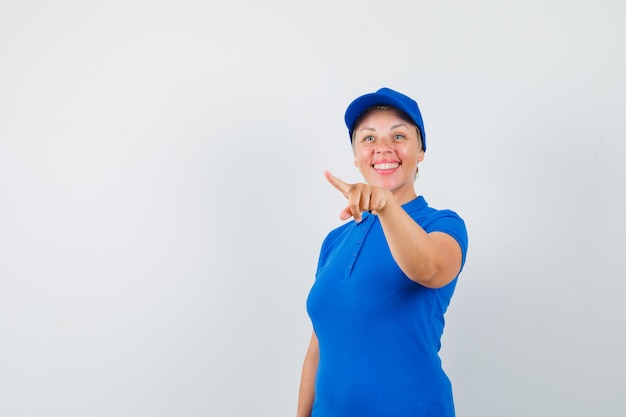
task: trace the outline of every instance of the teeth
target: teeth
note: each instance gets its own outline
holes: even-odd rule
[[[392,169],[397,168],[399,165],[399,163],[384,163],[380,164],[374,164],[374,168],[379,170]]]

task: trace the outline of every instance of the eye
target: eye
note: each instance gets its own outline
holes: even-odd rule
[[[394,136],[394,140],[399,141],[405,139],[405,135],[401,134],[395,134]]]
[[[375,138],[372,136],[366,136],[361,140],[364,142],[370,142],[374,141]]]

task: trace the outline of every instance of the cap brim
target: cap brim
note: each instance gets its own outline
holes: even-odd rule
[[[388,95],[377,93],[368,93],[354,100],[347,109],[345,115],[345,122],[351,136],[354,125],[358,118],[369,108],[379,105],[389,105],[406,112],[404,109],[404,103]]]

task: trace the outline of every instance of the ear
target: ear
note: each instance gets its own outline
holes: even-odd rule
[[[359,164],[358,166],[358,160],[356,156],[356,154],[354,154],[354,166],[358,168]]]
[[[421,149],[418,153],[418,155],[417,159],[418,163],[420,163],[424,160],[425,154],[426,153],[422,150]]]

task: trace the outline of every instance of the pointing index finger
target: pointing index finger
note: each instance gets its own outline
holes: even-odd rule
[[[324,175],[328,182],[332,185],[347,198],[349,196],[350,190],[350,185],[347,183],[331,174],[327,169],[325,172],[324,170]]]

